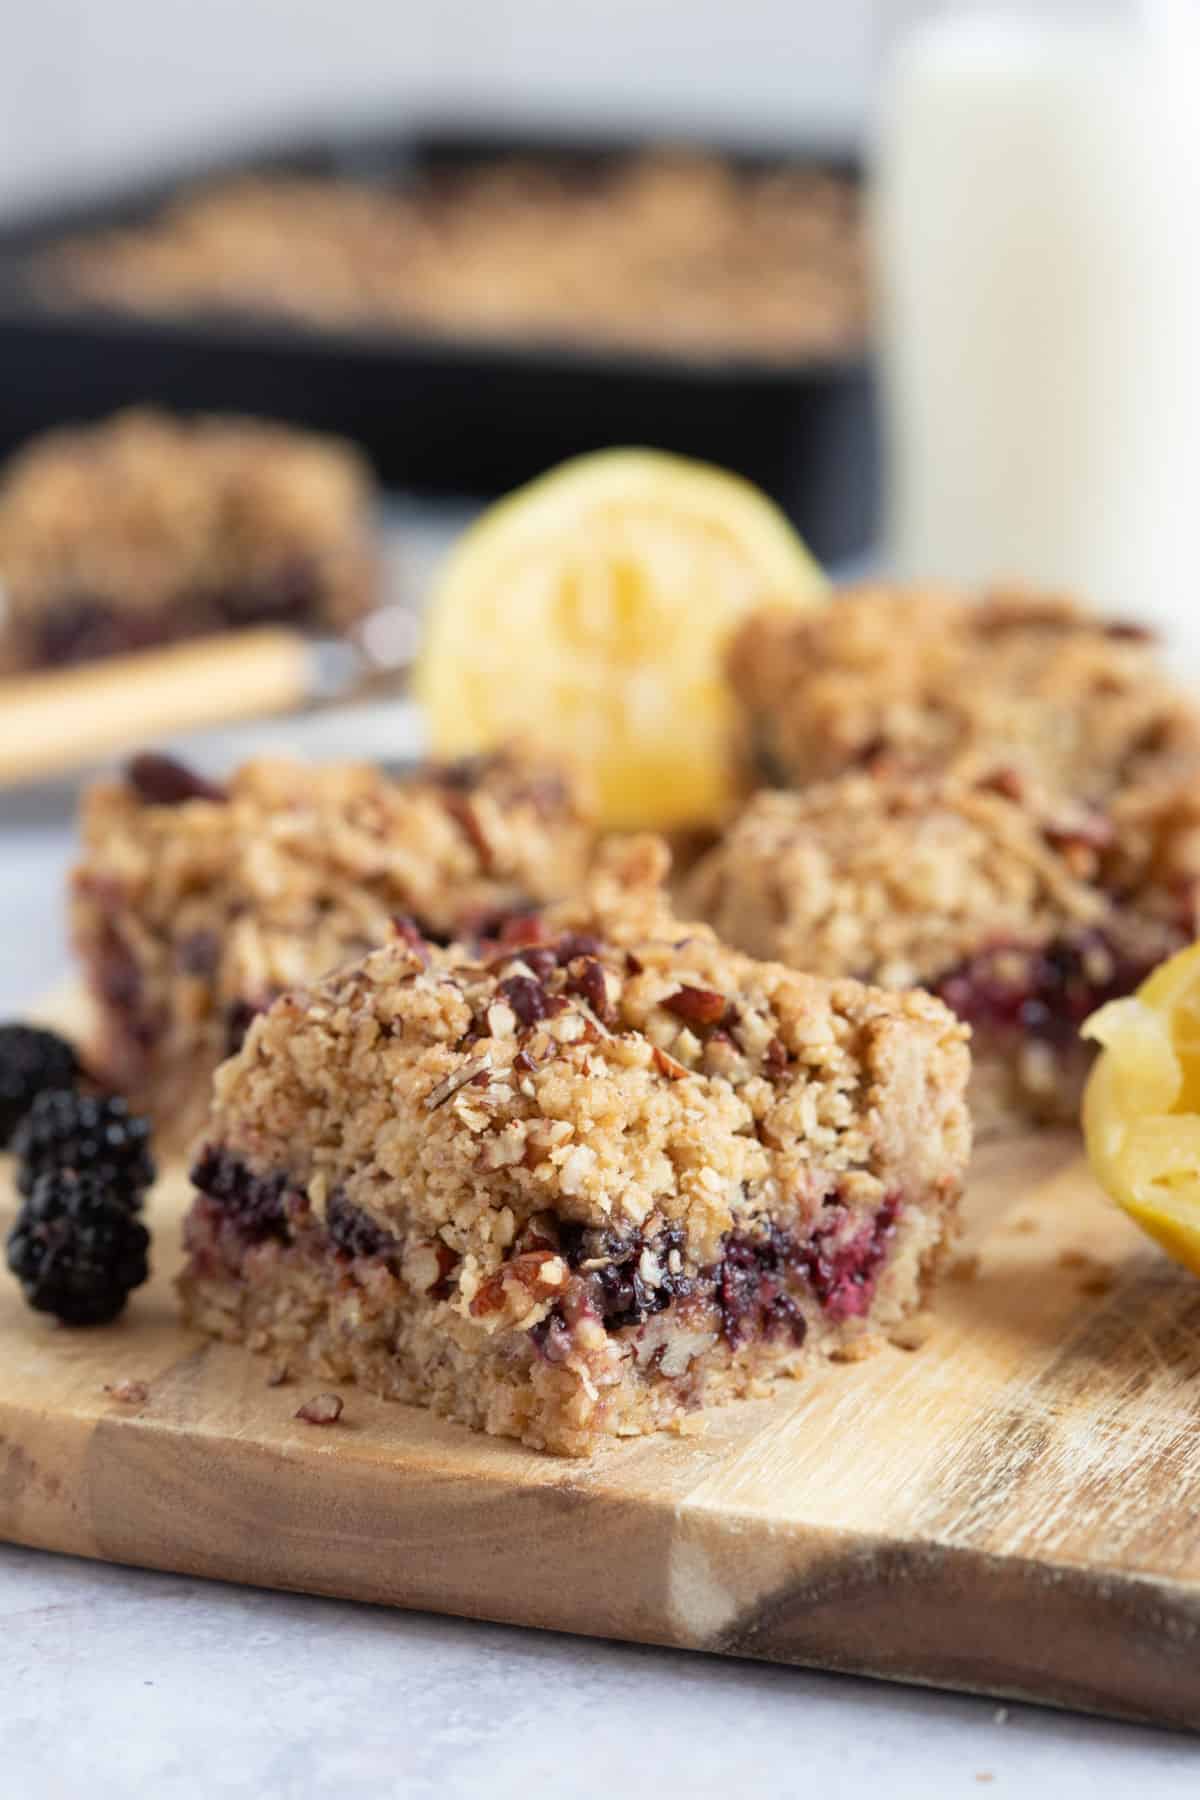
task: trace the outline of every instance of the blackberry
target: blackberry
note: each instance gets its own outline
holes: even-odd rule
[[[99,1175],[52,1169],[40,1175],[21,1207],[7,1244],[8,1267],[20,1282],[27,1303],[36,1310],[54,1314],[67,1326],[99,1325],[115,1319],[124,1308],[129,1292],[147,1280],[149,1234],[121,1198],[115,1198]]]
[[[17,1184],[22,1194],[29,1196],[38,1177],[51,1170],[94,1174],[112,1198],[122,1201],[128,1210],[140,1208],[143,1191],[153,1182],[156,1171],[149,1152],[149,1121],[131,1113],[124,1100],[117,1097],[84,1095],[66,1089],[40,1093],[16,1133],[12,1146],[21,1163]]]
[[[72,1046],[54,1032],[19,1023],[0,1025],[0,1147],[8,1146],[17,1127],[40,1092],[47,1089],[70,1089],[80,1074],[78,1058]]]

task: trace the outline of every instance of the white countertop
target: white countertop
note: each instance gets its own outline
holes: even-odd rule
[[[100,1565],[0,1545],[0,1795],[13,1800],[105,1800],[153,1794],[155,1800],[313,1800],[359,1793],[509,1798],[544,1789],[560,1800],[595,1794],[611,1800],[649,1786],[662,1796],[731,1800],[745,1794],[944,1800],[984,1793],[1063,1800],[1193,1799],[1200,1790],[1200,1740],[1019,1706],[998,1719],[996,1702],[812,1673],[244,1589]],[[64,796],[0,798],[0,1018],[66,973],[59,894],[72,846]]]

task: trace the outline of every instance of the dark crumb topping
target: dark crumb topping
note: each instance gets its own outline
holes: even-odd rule
[[[567,986],[569,991],[583,999],[602,1024],[612,1024],[615,1018],[615,1010],[610,999],[603,965],[592,956],[580,956],[571,963]]]
[[[728,1006],[725,996],[716,991],[685,985],[663,1000],[664,1007],[685,1022],[703,1027],[714,1026],[723,1020]]]
[[[572,1007],[582,1019],[581,1039],[591,1044],[623,1031],[622,1000],[625,983],[645,972],[637,956],[585,931],[549,932],[543,914],[530,914],[519,921],[527,939],[489,945],[479,956],[479,965],[458,970],[464,994],[478,982],[473,1021],[456,1047],[463,1052],[493,1031],[492,1007],[498,1002],[507,1006],[515,1018],[519,1045],[515,1061],[518,1072],[529,1072],[558,1049],[554,1039],[539,1027]],[[698,1056],[689,1048],[690,1065],[655,1043],[650,1043],[652,1066],[667,1080],[678,1081],[697,1071],[724,1073],[730,1068],[727,1052],[744,1057],[774,1084],[789,1077],[794,1062],[782,1039],[772,1035],[764,1050],[757,1040],[752,1047],[744,1040],[742,1009],[724,993],[685,982],[656,1002],[664,1011],[677,1019],[700,1045]],[[495,975],[495,987],[489,990],[485,978]]]
[[[449,791],[468,793],[481,785],[500,760],[495,755],[481,753],[430,766],[430,778]]]
[[[431,939],[418,921],[409,914],[394,915],[391,921],[394,936],[418,955],[423,963],[427,961]]]
[[[489,781],[512,769],[511,800],[524,800],[544,816],[549,817],[568,809],[572,799],[567,784],[558,774],[547,771],[533,773],[515,766],[505,751],[478,754],[435,766],[431,770],[431,777],[450,794],[468,796]]]
[[[550,994],[540,979],[533,975],[516,974],[503,980],[498,984],[497,993],[510,1007],[521,1025],[529,1027],[563,1010],[565,1006],[562,996]]]

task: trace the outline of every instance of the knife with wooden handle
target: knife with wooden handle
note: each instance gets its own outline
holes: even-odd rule
[[[258,628],[195,639],[169,647],[113,657],[69,669],[15,676],[0,682],[0,787],[63,773],[163,736],[350,699],[373,688],[381,678],[395,681],[411,656],[412,615],[405,612],[388,639],[386,607],[355,640],[311,639],[284,628]]]

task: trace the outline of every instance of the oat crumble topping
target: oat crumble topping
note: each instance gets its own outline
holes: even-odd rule
[[[1099,799],[1153,772],[1200,759],[1200,712],[1163,674],[1152,636],[1135,626],[1101,620],[1065,598],[998,591],[975,599],[948,591],[868,587],[846,591],[825,608],[799,613],[768,610],[747,620],[730,649],[729,671],[741,715],[740,751],[754,784],[802,787],[857,768],[885,766],[913,772],[981,773],[1001,766],[1078,801]]]
[[[97,783],[85,796],[82,820],[83,854],[72,878],[72,932],[101,1016],[108,1070],[117,1085],[147,1098],[161,1118],[182,1109],[192,1124],[205,1107],[212,1068],[238,1045],[250,1019],[280,992],[309,982],[405,929],[440,937],[491,930],[491,920],[574,889],[591,855],[593,836],[585,803],[563,771],[512,750],[467,764],[429,767],[399,781],[366,764],[309,765],[266,759],[246,764],[220,789],[161,759],[136,758],[125,779]]]

